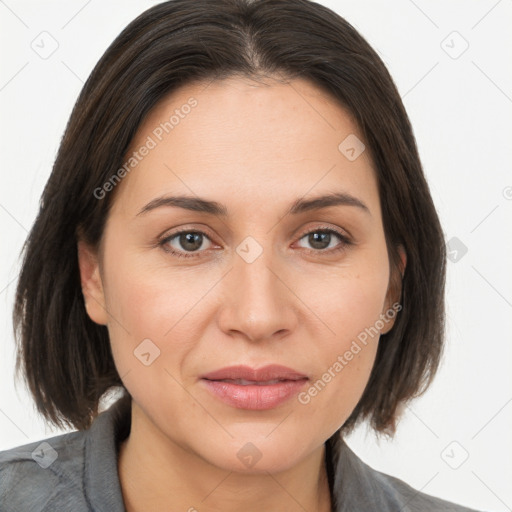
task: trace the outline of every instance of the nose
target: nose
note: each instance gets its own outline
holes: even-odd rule
[[[281,338],[292,332],[297,324],[297,306],[300,302],[293,292],[289,273],[285,272],[285,266],[278,263],[270,247],[263,248],[259,243],[261,253],[252,262],[252,258],[245,258],[243,251],[234,255],[232,268],[223,281],[223,297],[222,304],[218,319],[220,329],[231,336],[243,337],[252,342]],[[250,250],[254,250],[257,243],[253,241]]]

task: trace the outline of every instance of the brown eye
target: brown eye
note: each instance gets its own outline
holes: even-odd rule
[[[309,251],[316,252],[326,252],[331,253],[342,249],[351,244],[350,240],[344,235],[333,229],[327,228],[318,229],[318,228],[304,234],[299,240],[306,239],[307,243],[311,245],[311,249],[305,248]],[[338,244],[336,244],[336,239],[338,239]]]
[[[209,237],[204,233],[200,231],[187,230],[183,230],[166,237],[159,243],[165,250],[178,257],[194,257],[196,253],[200,251],[206,238],[209,241]]]

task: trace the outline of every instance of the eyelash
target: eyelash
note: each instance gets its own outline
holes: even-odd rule
[[[317,249],[306,249],[307,253],[327,254],[331,255],[343,250],[348,246],[353,245],[353,243],[347,236],[332,228],[323,227],[319,227],[302,234],[298,239],[299,240],[313,233],[328,233],[336,235],[340,239],[340,243],[337,247],[329,249]],[[202,234],[211,241],[210,237],[205,233],[199,230],[185,229],[174,233],[162,239],[158,242],[158,246],[162,248],[166,252],[180,258],[186,258],[201,257],[197,255],[205,251],[197,251],[188,253],[167,248],[166,244],[178,236],[184,233]]]

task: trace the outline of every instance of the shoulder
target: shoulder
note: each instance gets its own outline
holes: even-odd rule
[[[414,512],[480,512],[475,509],[469,508],[419,491],[400,479],[387,474],[382,473],[372,469],[374,473],[375,478],[380,481],[382,486],[389,495],[400,504],[400,510]]]
[[[39,511],[62,510],[74,510],[78,512],[82,510],[83,496],[83,476],[85,433],[81,431],[77,431],[56,436],[9,449],[4,451],[0,451],[0,503],[2,503],[2,512],[11,512],[23,510]]]
[[[402,480],[374,469],[361,460],[348,446],[344,440],[340,440],[337,450],[334,490],[337,504],[337,512],[347,512],[355,510],[377,510],[384,512],[480,512],[475,509],[469,508],[422,492],[414,488]]]
[[[18,512],[22,511],[41,512],[67,511],[82,512],[93,510],[103,510],[111,512],[124,512],[124,507],[117,466],[117,451],[119,441],[126,436],[130,426],[130,396],[126,395],[96,417],[89,429],[67,433],[24,445],[0,452],[0,512]]]

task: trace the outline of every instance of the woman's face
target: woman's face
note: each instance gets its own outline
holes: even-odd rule
[[[185,86],[161,102],[141,124],[127,157],[126,175],[116,187],[114,203],[106,225],[98,262],[80,244],[80,261],[88,313],[96,323],[107,324],[117,371],[147,422],[158,435],[216,466],[233,471],[280,471],[292,466],[321,445],[345,422],[362,395],[375,359],[379,335],[391,329],[395,312],[388,291],[390,273],[376,180],[369,155],[362,145],[362,136],[348,112],[307,81],[297,79],[287,84],[261,85],[245,79],[234,79]],[[297,375],[253,375],[259,386],[246,381],[214,382],[202,377],[220,369],[240,365],[256,369],[272,364],[286,366]],[[338,193],[341,201],[326,207],[312,199]],[[203,201],[214,202],[224,213],[209,208],[195,209]],[[166,202],[169,197],[186,196],[189,202]],[[274,384],[262,384],[273,376]]]

